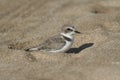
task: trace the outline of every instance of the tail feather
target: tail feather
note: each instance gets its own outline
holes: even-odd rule
[[[24,49],[25,51],[29,51],[29,49]]]
[[[36,51],[40,49],[38,48],[27,48],[29,49],[25,49],[25,51]]]

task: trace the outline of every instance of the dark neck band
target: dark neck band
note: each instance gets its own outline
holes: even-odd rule
[[[72,39],[63,35],[63,38],[68,41],[72,41]]]

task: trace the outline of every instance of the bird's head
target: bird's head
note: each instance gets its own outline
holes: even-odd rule
[[[77,33],[78,34],[82,33],[78,31],[77,31],[75,27],[75,26],[68,25],[64,25],[62,29],[62,31],[64,34],[73,35]]]

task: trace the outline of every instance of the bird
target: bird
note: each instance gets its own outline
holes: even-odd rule
[[[79,34],[82,33],[77,30],[76,31],[76,27],[71,25],[64,25],[62,28],[60,33],[54,36],[49,38],[45,41],[37,46],[31,47],[32,48],[23,49],[28,52],[37,51],[43,51],[47,52],[56,53],[64,52],[68,51],[71,47],[74,41],[74,34],[77,34],[75,33]]]

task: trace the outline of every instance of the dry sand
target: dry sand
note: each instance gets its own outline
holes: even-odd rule
[[[120,80],[120,0],[0,0],[0,80]],[[60,31],[61,27],[65,24],[71,24],[77,26],[78,30],[84,34],[79,35],[75,35],[75,42],[71,49],[66,53],[52,54],[40,52],[34,52],[30,54],[26,54],[22,49],[33,46],[38,44]],[[11,50],[7,48],[9,44],[13,45],[16,49]]]

